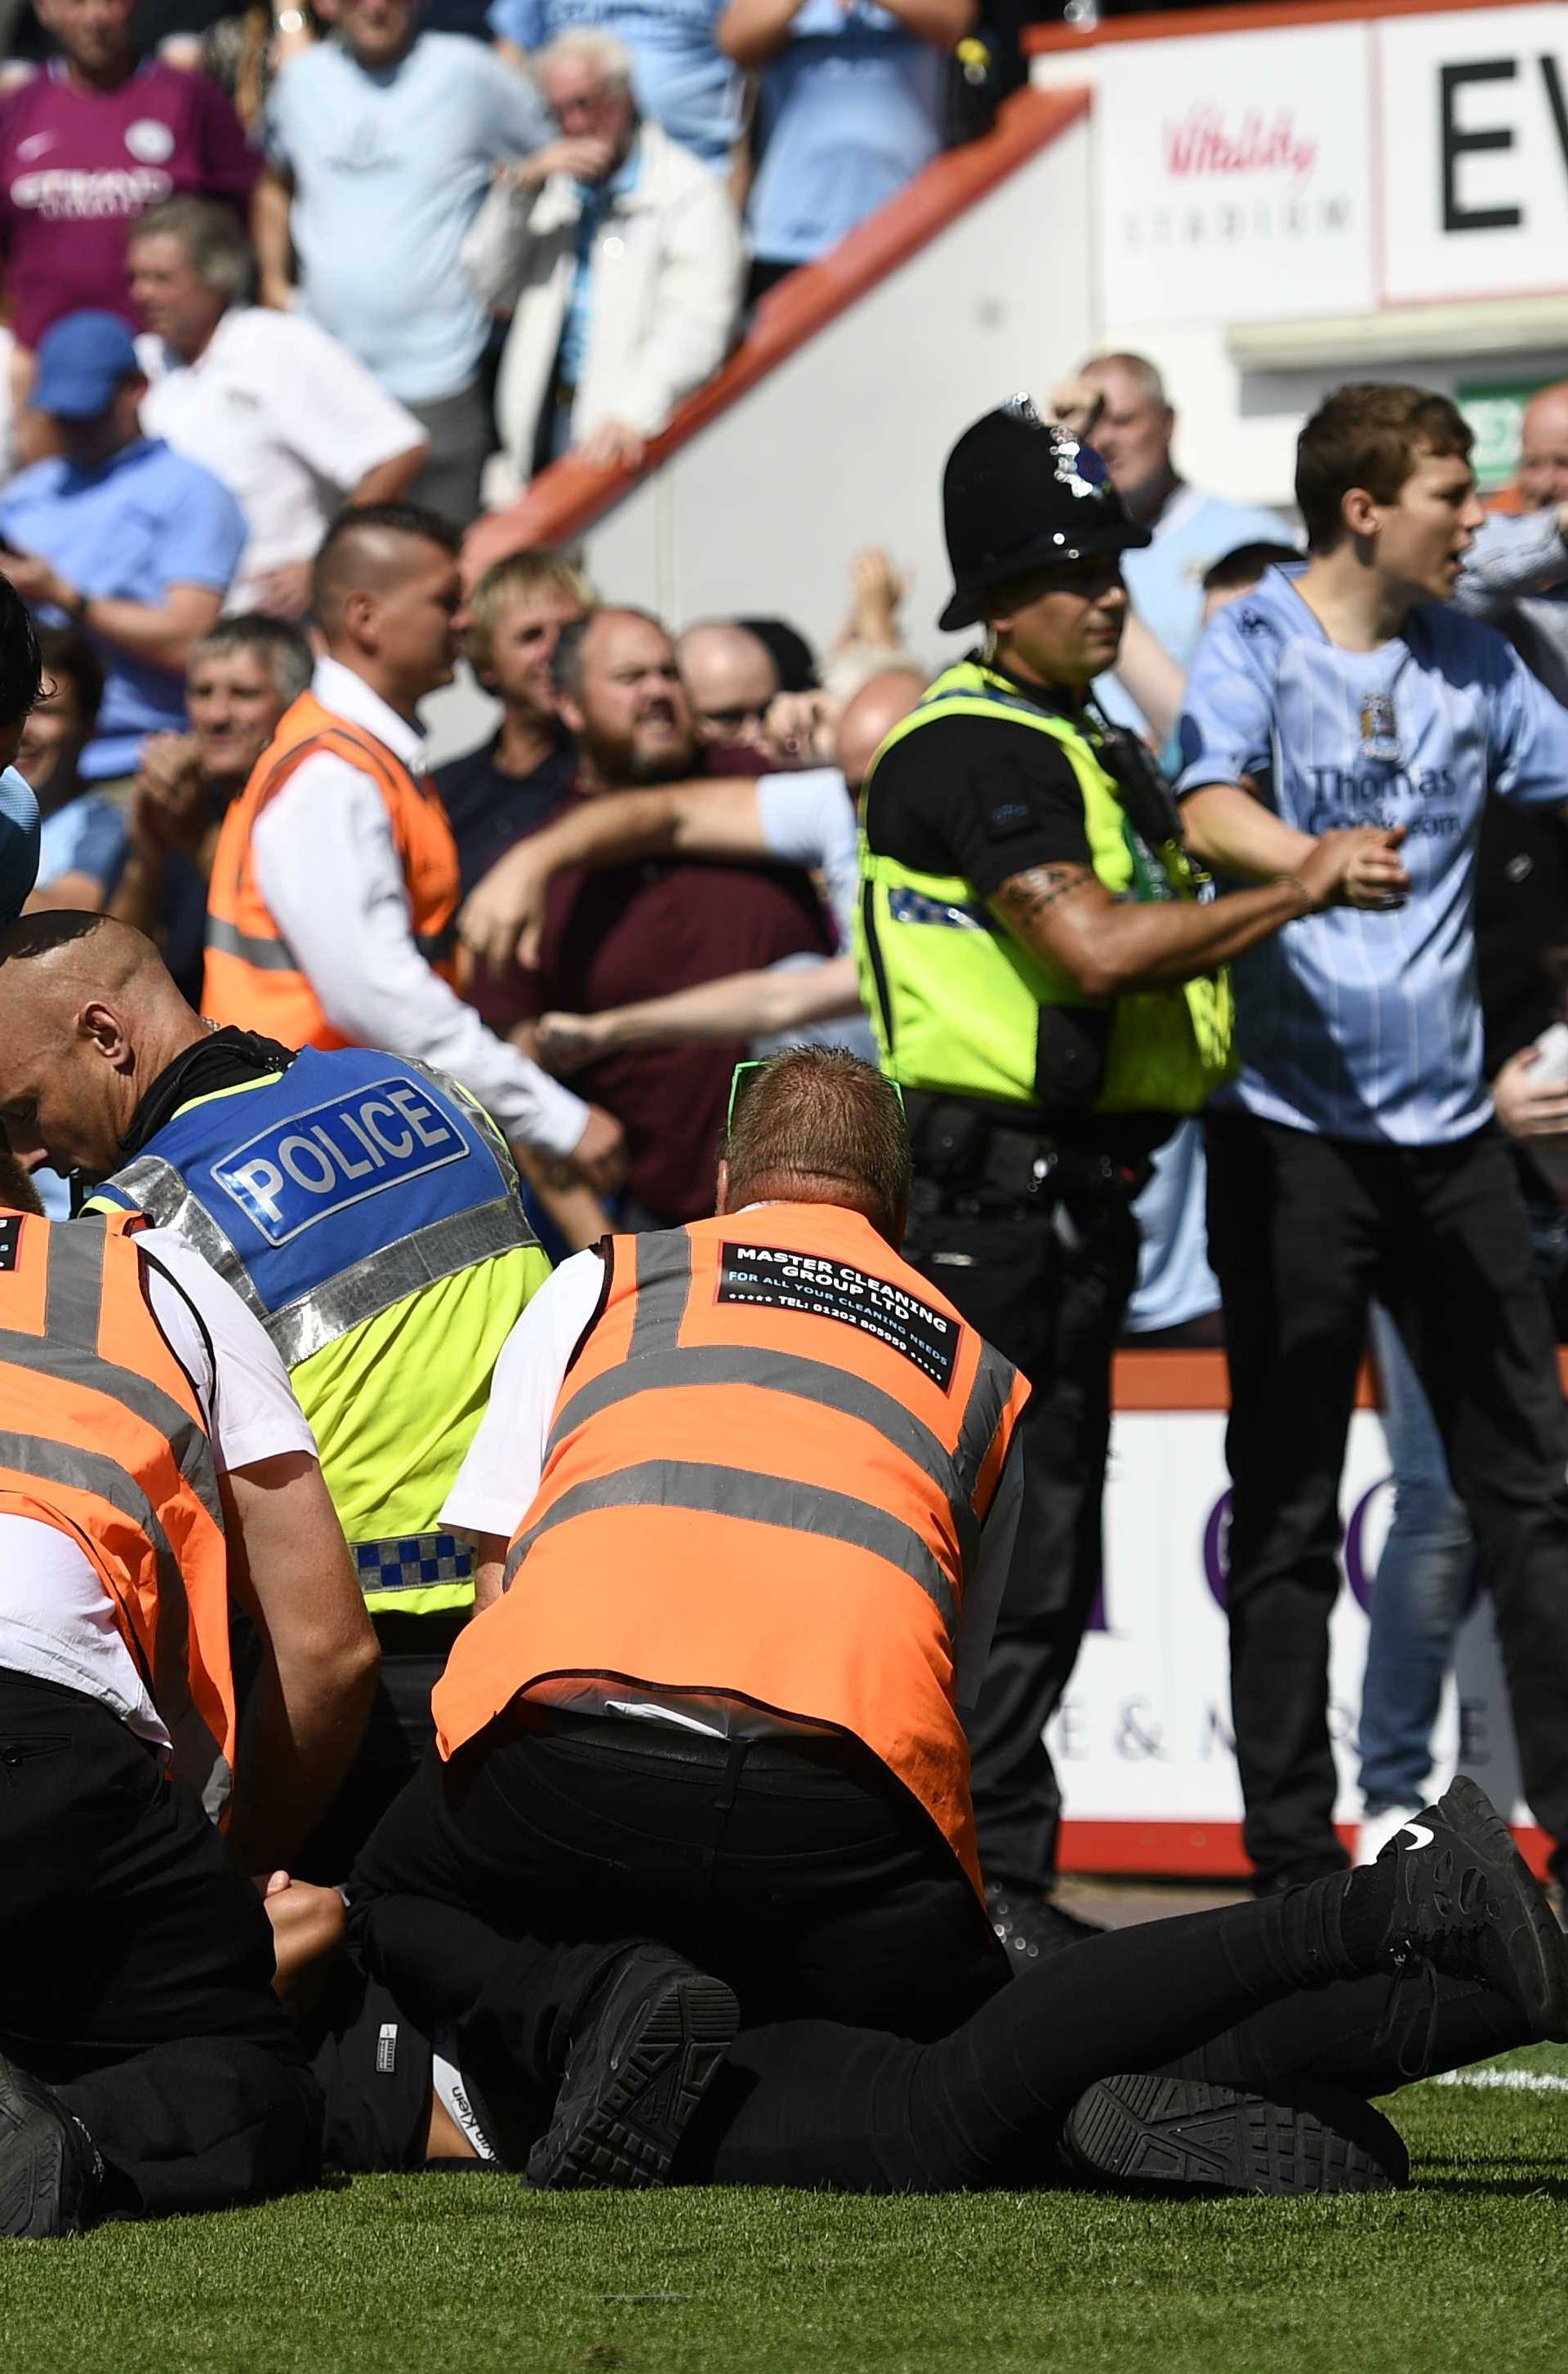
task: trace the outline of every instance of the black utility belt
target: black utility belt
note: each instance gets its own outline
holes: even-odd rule
[[[1012,1199],[1092,1199],[1126,1204],[1138,1194],[1149,1174],[1148,1162],[1130,1163],[1112,1152],[1029,1122],[1016,1123],[978,1103],[922,1093],[906,1097],[917,1172],[943,1188],[972,1191],[984,1189]]]

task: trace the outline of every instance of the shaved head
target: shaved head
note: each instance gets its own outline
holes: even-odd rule
[[[760,743],[762,720],[782,686],[777,664],[765,643],[749,629],[733,622],[708,621],[690,627],[677,643],[678,664],[701,736],[706,741]]]
[[[858,791],[879,746],[892,728],[916,706],[926,687],[922,672],[901,667],[882,670],[867,679],[841,713],[837,736],[839,764],[851,791]]]
[[[1568,382],[1557,382],[1539,391],[1524,412],[1521,429],[1521,447],[1518,480],[1522,499],[1528,509],[1541,509],[1568,500]]]
[[[122,1160],[121,1142],[147,1089],[175,1057],[204,1036],[206,1027],[183,997],[152,942],[131,927],[101,915],[59,911],[28,914],[0,935],[0,1118],[14,1151],[25,1157],[41,1150],[60,1170],[79,1169],[95,1180],[108,1176]]]

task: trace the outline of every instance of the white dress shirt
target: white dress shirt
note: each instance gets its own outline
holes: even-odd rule
[[[136,350],[149,386],[140,410],[144,430],[209,469],[230,489],[245,516],[251,536],[225,605],[232,613],[255,608],[265,576],[275,568],[312,558],[332,516],[368,472],[424,441],[422,427],[340,343],[302,315],[255,306],[235,306],[221,316],[203,353],[189,364],[155,336],[141,336]]]
[[[253,830],[253,857],[258,889],[334,1028],[353,1042],[430,1064],[457,1080],[484,1106],[509,1138],[557,1157],[572,1154],[589,1118],[585,1103],[489,1028],[429,965],[414,941],[407,884],[384,802],[373,778],[344,758],[319,751],[306,758],[259,816]],[[425,770],[424,739],[349,668],[324,656],[314,670],[313,692],[325,708],[370,732],[417,776]]]

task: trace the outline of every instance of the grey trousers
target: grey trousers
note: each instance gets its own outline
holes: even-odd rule
[[[477,382],[454,395],[430,403],[409,403],[407,407],[420,423],[430,447],[428,459],[407,492],[407,499],[433,509],[465,530],[480,511],[480,478],[486,460],[496,442],[492,420],[481,386]]]

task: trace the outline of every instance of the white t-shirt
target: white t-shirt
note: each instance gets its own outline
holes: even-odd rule
[[[597,1309],[606,1272],[597,1252],[590,1250],[568,1257],[536,1290],[508,1335],[495,1366],[486,1411],[442,1511],[442,1523],[511,1540],[542,1478],[552,1415],[574,1350]]]
[[[858,834],[854,805],[840,770],[826,768],[762,776],[756,782],[759,820],[768,852],[778,861],[821,873],[842,949],[850,948],[859,887]]]
[[[169,1274],[149,1268],[148,1294],[153,1315],[194,1382],[218,1466],[229,1473],[289,1452],[316,1453],[316,1445],[278,1355],[258,1321],[229,1287],[171,1230],[149,1228],[136,1240]],[[167,1751],[171,1742],[114,1619],[111,1603],[94,1565],[64,1532],[36,1520],[6,1514],[0,1517],[0,1668],[56,1683],[108,1705],[134,1732]],[[218,1379],[193,1305],[206,1331],[219,1368]]]
[[[137,340],[137,354],[149,385],[140,411],[144,430],[211,470],[230,489],[244,513],[251,535],[225,605],[232,613],[255,607],[263,574],[275,568],[313,557],[329,519],[368,472],[424,441],[421,426],[346,347],[303,316],[256,306],[239,306],[222,315],[205,351],[189,365],[151,335]]]

